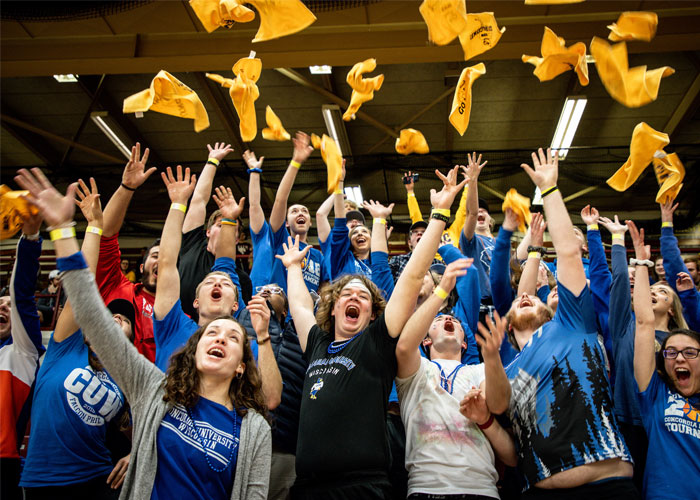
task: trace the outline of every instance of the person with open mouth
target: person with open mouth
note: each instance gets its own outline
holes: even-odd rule
[[[656,353],[654,294],[649,285],[649,267],[653,266],[650,256],[650,247],[644,244],[644,230],[638,230],[633,221],[626,221],[634,244],[636,273],[633,299],[635,315],[634,374],[638,389],[638,398],[644,427],[647,433],[649,442],[644,479],[644,499],[649,500],[668,498],[669,491],[673,491],[672,496],[680,500],[696,499],[700,488],[700,467],[697,462],[700,452],[700,333],[687,329],[674,329],[662,342],[660,352]],[[674,478],[683,478],[683,484],[680,488]],[[673,468],[673,474],[668,473],[670,464]]]

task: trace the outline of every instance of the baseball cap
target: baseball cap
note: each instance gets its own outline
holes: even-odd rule
[[[346,219],[347,221],[354,220],[359,220],[364,226],[365,222],[365,218],[363,214],[358,210],[351,210],[346,213]]]
[[[135,313],[134,308],[131,302],[125,299],[113,299],[107,306],[112,314],[120,314],[126,317],[130,322],[132,326],[132,331],[135,327]]]
[[[411,225],[409,231],[414,231],[415,229],[422,228],[424,229],[427,228],[428,224],[427,222],[423,221],[417,221]]]
[[[52,280],[58,277],[59,276],[59,272],[56,268],[55,270],[53,270],[49,273],[48,278],[50,280]]]

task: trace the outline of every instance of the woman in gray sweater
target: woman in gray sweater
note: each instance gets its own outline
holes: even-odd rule
[[[37,168],[30,172],[21,169],[15,180],[26,189],[50,226],[64,288],[73,306],[74,314],[86,338],[102,363],[130,401],[133,418],[133,431],[131,460],[121,492],[121,499],[199,498],[204,499],[265,499],[267,495],[271,450],[269,425],[263,416],[266,412],[260,381],[244,328],[231,317],[218,318],[195,332],[181,351],[173,356],[170,369],[165,375],[138,352],[125,337],[105,306],[77,245],[73,223],[75,185],[71,185],[65,197],[61,196]]]

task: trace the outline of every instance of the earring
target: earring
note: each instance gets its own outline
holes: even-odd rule
[[[237,379],[241,379],[243,375],[243,373],[242,372],[238,372],[236,376]]]

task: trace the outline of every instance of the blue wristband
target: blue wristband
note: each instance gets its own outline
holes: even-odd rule
[[[258,168],[253,168],[251,169],[247,169],[247,173],[257,173],[262,174],[262,169]]]
[[[76,270],[84,269],[88,267],[84,258],[81,252],[77,252],[71,256],[65,257],[61,257],[56,260],[58,270],[62,272]]]

